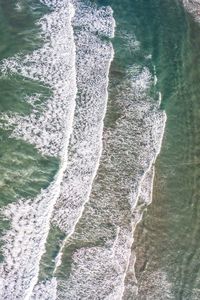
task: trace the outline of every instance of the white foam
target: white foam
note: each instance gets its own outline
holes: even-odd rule
[[[24,58],[19,56],[5,61],[2,69],[5,74],[9,71],[37,80],[49,85],[53,92],[53,97],[47,101],[46,108],[37,120],[35,112],[31,116],[23,117],[19,115],[6,116],[5,120],[12,125],[16,125],[13,135],[33,143],[42,153],[52,155],[60,154],[61,165],[54,182],[35,199],[21,200],[7,207],[4,213],[11,221],[11,228],[4,237],[4,252],[5,260],[1,267],[2,274],[1,291],[4,299],[89,299],[91,295],[95,299],[122,299],[125,292],[126,275],[130,265],[132,237],[136,220],[134,213],[138,203],[139,196],[146,199],[150,194],[147,186],[152,182],[147,175],[151,173],[153,163],[159,151],[166,119],[164,113],[159,110],[159,104],[147,97],[147,93],[153,82],[153,77],[148,69],[134,65],[127,71],[126,80],[119,84],[115,101],[119,107],[121,116],[116,122],[114,128],[107,129],[104,135],[105,147],[102,152],[103,119],[106,111],[107,97],[108,73],[113,51],[110,43],[102,40],[98,35],[113,37],[114,24],[111,8],[89,7],[81,1],[73,2],[76,8],[74,24],[77,29],[76,37],[77,55],[76,59],[78,92],[77,103],[69,149],[67,148],[72,125],[75,91],[75,52],[68,1],[54,0],[43,0],[42,2],[54,10],[40,21],[46,43],[43,48]],[[53,213],[52,221],[73,240],[80,236],[85,242],[106,241],[103,245],[78,249],[72,256],[73,263],[69,278],[65,281],[53,279],[37,283],[40,259],[45,250],[45,243],[49,230],[49,223]],[[76,226],[81,217],[85,221],[83,233],[76,232]],[[66,239],[57,258],[54,276],[61,261]],[[102,154],[101,164],[103,167],[93,184],[99,163]],[[90,196],[90,202],[83,213],[84,207]],[[69,81],[65,82],[66,73],[69,75]],[[51,63],[52,57],[54,67],[59,69],[54,70]],[[40,59],[40,64],[35,64],[36,59]],[[34,104],[34,99],[29,99],[30,103]],[[55,30],[58,24],[59,33]],[[68,49],[69,57],[65,53]]]
[[[97,6],[88,1],[77,0],[73,0],[74,5],[76,8],[76,13],[74,19],[74,26],[77,27],[81,27],[81,29],[85,32],[90,32],[90,34],[101,36],[101,35],[106,36],[111,38],[114,37],[115,23],[115,21],[113,17],[112,18],[113,12],[110,6],[101,7],[97,8]]]
[[[35,287],[32,294],[30,299],[33,300],[56,300],[57,298],[57,282],[56,278],[52,278],[52,279],[45,282],[41,282],[35,286]]]
[[[171,300],[176,299],[176,296],[173,294],[172,289],[172,283],[169,281],[168,276],[165,271],[161,270],[157,270],[151,273],[147,272],[146,273],[144,282],[141,283],[140,290],[138,297],[142,299],[154,300],[155,299],[163,300],[167,299]],[[194,297],[190,298],[195,300],[199,298],[192,298]]]
[[[46,85],[52,90],[53,94],[41,108],[43,109],[42,114],[36,109],[29,115],[25,116],[18,114],[9,115],[6,120],[6,114],[3,118],[13,127],[15,125],[11,137],[20,138],[28,142],[33,144],[44,154],[55,156],[59,154],[62,150],[63,144],[63,139],[70,135],[71,129],[71,121],[74,110],[75,102],[72,100],[76,92],[75,69],[75,52],[72,28],[70,24],[74,11],[72,6],[68,0],[56,1],[57,5],[61,1],[61,8],[57,7],[52,13],[44,16],[39,22],[42,30],[41,34],[45,42],[43,48],[36,50],[32,53],[25,56],[17,55],[12,58],[3,60],[1,67],[2,73],[6,75],[9,73],[18,74],[30,79],[37,80]],[[51,0],[46,2],[51,4]]]
[[[133,53],[140,50],[140,46],[141,46],[140,42],[139,42],[134,34],[129,32],[125,30],[122,30],[118,29],[118,35],[122,40],[123,43],[130,53]]]
[[[158,85],[157,84],[158,79],[156,73],[156,68],[154,64],[154,86]]]
[[[131,245],[132,239],[129,232],[125,230],[116,230],[116,238],[106,243],[105,247],[80,248],[73,256],[73,261],[71,274],[67,282],[68,283],[60,281],[59,284],[62,285],[62,289],[58,293],[58,299],[91,299],[104,299],[109,300],[113,299],[118,300],[122,298],[122,284],[128,253],[124,245],[129,237],[129,246]]]
[[[99,36],[92,34],[98,29],[105,33],[106,29],[104,27],[114,23],[111,10],[101,9],[100,10],[94,7],[85,9],[81,5],[76,7],[76,12],[74,22],[74,27],[78,26],[82,29],[76,33],[76,39],[77,59],[76,59],[78,94],[73,129],[73,133],[70,141],[69,150],[69,160],[68,167],[64,176],[60,197],[55,207],[53,221],[61,229],[66,233],[67,238],[73,233],[75,226],[80,218],[84,209],[84,205],[88,201],[92,186],[93,180],[97,171],[102,150],[103,120],[106,112],[107,100],[108,73],[113,55],[113,51],[111,43],[102,41]],[[84,10],[84,23],[87,23],[89,32],[87,33],[81,17]],[[57,257],[56,270],[61,262],[61,252]],[[98,23],[93,21],[98,19]],[[112,32],[113,28],[109,27]],[[101,14],[102,10],[105,13]]]
[[[167,115],[159,109],[159,103],[147,96],[148,89],[153,85],[153,77],[147,67],[141,67],[133,65],[127,72],[125,81],[113,88],[118,90],[115,99],[122,115],[115,123],[115,127],[105,130],[104,135],[105,144],[102,154],[100,167],[97,177],[94,182],[90,199],[82,216],[81,223],[83,228],[78,228],[71,237],[70,243],[78,243],[83,240],[96,243],[105,239],[105,245],[77,249],[71,257],[73,261],[70,275],[66,282],[58,280],[58,299],[87,299],[92,295],[98,299],[121,299],[126,291],[126,275],[129,269],[134,228],[140,217],[135,215],[139,197],[146,199],[146,203],[150,202],[152,182],[153,178],[152,166],[160,149]]]
[[[189,1],[187,0],[183,0],[181,1],[186,10],[194,17],[196,21],[200,22],[200,14],[199,12],[200,4],[198,0]]]
[[[99,159],[101,154],[102,148],[103,119],[105,114],[107,101],[107,95],[108,73],[112,56],[112,49],[111,44],[104,44],[99,38],[92,35],[89,36],[83,32],[77,36],[76,42],[77,46],[77,81],[80,92],[80,98],[77,99],[77,104],[74,121],[73,132],[70,143],[69,161],[68,168],[65,174],[62,186],[61,196],[55,208],[54,216],[54,220],[68,235],[75,223],[75,221],[82,211],[84,205],[90,193],[92,182],[99,164]],[[86,52],[89,47],[91,53],[87,54]]]
[[[18,1],[15,5],[15,7],[16,11],[21,12],[23,9],[23,4],[20,2],[22,1]]]
[[[76,225],[79,220],[84,209],[84,205],[88,201],[92,186],[93,180],[97,171],[102,150],[102,143],[103,121],[105,115],[107,103],[107,97],[108,75],[111,61],[113,57],[113,50],[110,42],[102,41],[100,35],[113,36],[113,33],[115,24],[112,15],[112,10],[109,8],[101,8],[99,9],[95,6],[89,6],[80,1],[74,1],[75,11],[75,16],[73,22],[73,26],[79,29],[75,32],[76,50],[76,63],[77,81],[78,89],[73,127],[73,132],[71,136],[69,147],[69,156],[68,165],[63,178],[60,195],[55,207],[52,220],[60,229],[66,233],[66,237],[55,260],[54,276],[56,273],[57,269],[61,263],[62,254],[65,244],[69,237],[73,232]],[[41,283],[36,286],[40,287]]]
[[[36,121],[36,116],[34,113],[27,117],[17,116],[20,123],[13,132],[13,135],[20,137],[36,145],[37,148],[46,154],[54,155],[59,152],[61,157],[61,162],[59,170],[54,180],[46,190],[42,190],[40,194],[34,199],[27,200],[23,199],[14,204],[8,205],[3,212],[7,218],[11,220],[11,229],[3,236],[4,244],[3,249],[4,261],[1,265],[1,291],[3,299],[30,299],[34,287],[37,282],[39,270],[39,262],[45,250],[45,243],[48,235],[53,207],[60,194],[60,187],[67,164],[67,154],[69,138],[72,130],[73,116],[75,105],[76,88],[75,83],[75,48],[71,23],[71,19],[73,15],[73,10],[69,1],[61,1],[62,5],[47,16],[42,19],[43,33],[46,38],[46,43],[43,48],[36,51],[31,55],[27,55],[25,58],[17,57],[4,61],[3,68],[4,72],[10,71],[14,73],[19,73],[34,80],[39,80],[49,84],[53,90],[53,97],[48,100],[43,114]],[[42,289],[42,288],[36,290],[37,291],[36,300]],[[42,287],[48,287],[48,283]],[[55,280],[54,287],[56,287]]]
[[[154,171],[154,166],[150,163],[150,168],[146,171],[139,185],[139,191],[137,196],[136,205],[133,211],[133,218],[132,225],[133,223],[132,232],[133,236],[134,236],[134,232],[137,225],[141,220],[143,215],[143,213],[146,208],[152,201],[153,189],[154,175],[155,169]],[[124,282],[124,288],[123,297],[124,299],[135,298],[138,294],[138,282],[135,274],[135,270],[134,268],[136,260],[137,259],[134,251],[132,250],[129,257],[127,265],[127,269]]]

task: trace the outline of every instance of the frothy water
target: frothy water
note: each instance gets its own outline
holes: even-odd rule
[[[146,2],[142,1],[143,12],[140,20],[142,24],[147,24],[144,31],[150,26],[150,34],[145,37],[150,40],[153,35],[154,62],[158,70],[158,84],[163,97],[162,106],[166,109],[168,118],[162,150],[156,164],[152,205],[146,210],[142,221],[137,227],[135,234],[135,241],[133,249],[133,262],[136,258],[135,264],[138,289],[138,295],[135,299],[196,299],[200,298],[199,263],[199,241],[198,237],[199,227],[199,118],[199,24],[195,15],[199,10],[198,1],[184,1],[186,10],[182,6],[182,1],[150,1],[148,6],[143,6]],[[138,17],[141,12],[139,5],[136,6]]]
[[[200,11],[199,13],[200,4],[198,0],[194,1],[182,0],[183,5],[185,8],[196,20],[197,21],[199,22],[200,20]]]
[[[22,140],[32,145],[44,156],[58,157],[60,161],[59,169],[53,181],[34,198],[28,199],[20,199],[15,203],[7,205],[1,212],[4,217],[10,221],[10,228],[3,236],[3,253],[4,259],[0,266],[1,270],[1,286],[0,295],[2,299],[89,299],[92,294],[93,299],[127,299],[136,293],[134,267],[134,257],[131,252],[135,227],[141,218],[144,208],[151,202],[155,160],[160,150],[167,115],[160,108],[161,94],[157,91],[150,95],[157,83],[156,69],[150,70],[151,54],[142,59],[146,62],[143,66],[132,62],[117,83],[112,82],[112,71],[109,91],[112,96],[111,102],[107,103],[110,64],[113,59],[114,53],[110,39],[114,37],[115,23],[111,7],[99,7],[87,1],[51,0],[40,0],[42,4],[48,7],[49,11],[37,22],[41,29],[40,35],[44,43],[42,47],[26,55],[18,54],[2,61],[0,67],[2,77],[9,78],[16,75],[36,82],[50,90],[50,97],[44,102],[40,93],[25,97],[25,101],[33,108],[31,114],[10,113],[1,113],[1,128],[10,133],[10,138]],[[65,238],[60,239],[53,257],[50,262],[54,267],[41,279],[39,275],[43,267],[45,257],[48,253],[47,242],[53,226],[59,229]],[[131,54],[140,51],[140,42],[128,32],[122,30],[121,34]],[[111,125],[104,125],[104,120],[108,104],[107,116],[117,110]],[[16,10],[21,11],[23,7],[19,0],[16,5]]]
[[[76,101],[76,107],[73,126],[73,132],[70,141],[68,167],[64,175],[60,197],[55,207],[53,220],[68,236],[72,231],[83,209],[83,205],[87,200],[91,189],[92,183],[98,167],[102,148],[103,119],[105,115],[107,100],[108,72],[113,55],[113,51],[110,42],[103,42],[100,37],[93,33],[97,31],[104,35],[113,37],[113,29],[114,23],[111,8],[98,10],[93,7],[84,6],[79,4],[76,10],[73,26],[82,29],[75,30],[76,52],[76,63],[77,77],[78,93]],[[109,27],[107,33],[104,23]],[[86,30],[84,23],[88,26]],[[84,19],[81,18],[83,13]]]
[[[89,7],[78,1],[75,5],[75,16],[73,21],[73,25],[75,29],[76,55],[76,60],[77,82],[78,89],[73,127],[73,132],[70,140],[68,166],[64,175],[59,198],[55,206],[52,220],[53,224],[56,224],[66,235],[55,261],[54,275],[61,262],[63,249],[67,240],[74,230],[75,226],[79,220],[84,209],[84,205],[88,201],[94,177],[96,174],[102,149],[103,120],[106,110],[107,98],[108,73],[113,54],[113,50],[110,42],[101,40],[101,36],[113,37],[114,31],[114,20],[112,16],[112,9],[108,8],[97,9],[95,6]],[[98,30],[98,36],[95,34]]]
[[[27,200],[23,199],[14,204],[8,206],[3,212],[6,217],[11,220],[11,230],[3,237],[4,243],[3,253],[4,257],[4,261],[1,266],[2,281],[1,286],[1,291],[3,299],[29,299],[38,276],[40,259],[44,251],[45,244],[49,229],[49,224],[53,209],[55,203],[60,194],[60,187],[67,161],[67,151],[70,134],[72,130],[72,124],[75,105],[76,86],[75,81],[75,54],[74,37],[71,22],[73,15],[73,9],[69,1],[62,1],[62,7],[56,6],[56,10],[49,14],[40,21],[42,29],[42,33],[46,42],[44,47],[25,57],[16,57],[3,61],[2,70],[5,77],[8,72],[16,73],[35,80],[39,80],[44,83],[49,85],[53,90],[53,97],[47,101],[43,112],[41,116],[33,112],[30,116],[15,116],[7,119],[12,123],[17,123],[17,126],[12,133],[13,136],[22,138],[34,144],[42,153],[50,155],[60,155],[61,162],[60,167],[54,181],[47,189],[42,191],[36,198]]]
[[[147,206],[150,201],[152,183],[153,177],[152,166],[160,149],[166,118],[165,114],[159,110],[158,102],[147,97],[147,91],[153,83],[153,77],[147,68],[142,68],[134,65],[127,73],[125,79],[118,88],[115,97],[122,115],[117,121],[113,129],[109,128],[104,133],[104,145],[98,173],[93,185],[90,200],[86,206],[82,216],[73,234],[67,242],[63,254],[63,260],[70,261],[71,266],[69,274],[65,274],[65,267],[61,266],[58,275],[65,278],[58,280],[58,299],[86,299],[92,294],[95,299],[121,299],[126,292],[126,276],[129,265],[133,240],[133,232],[138,219],[135,215],[135,208],[137,207],[139,196]],[[85,241],[85,246],[81,246],[81,241]]]
[[[16,125],[10,137],[17,137],[34,144],[43,154],[52,155],[58,155],[62,150],[64,144],[63,139],[69,139],[75,104],[74,98],[76,93],[75,72],[75,53],[74,38],[71,23],[71,19],[73,15],[73,8],[69,1],[62,1],[62,8],[57,7],[52,13],[45,16],[39,21],[42,31],[41,35],[43,36],[45,43],[42,49],[36,50],[31,54],[24,56],[17,55],[13,58],[3,60],[1,67],[1,71],[4,76],[17,73],[24,77],[39,81],[52,89],[53,95],[47,102],[43,108],[43,112],[41,115],[36,109],[29,116],[23,116],[16,114],[12,117],[3,116],[12,126]]]

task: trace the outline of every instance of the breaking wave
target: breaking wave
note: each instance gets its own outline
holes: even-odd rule
[[[128,294],[127,278],[130,262],[134,228],[141,217],[142,211],[138,210],[138,205],[148,205],[151,200],[151,196],[153,177],[153,165],[160,150],[166,119],[166,114],[159,109],[159,100],[148,99],[147,92],[149,88],[153,83],[153,77],[148,69],[133,65],[127,73],[125,80],[118,88],[118,92],[115,99],[122,115],[117,121],[114,128],[108,129],[104,134],[104,145],[97,176],[93,184],[89,202],[86,206],[81,219],[68,243],[63,251],[67,253],[70,245],[74,245],[75,250],[71,253],[71,271],[67,278],[58,280],[59,299],[73,299],[85,299],[92,294],[94,299],[121,299]],[[83,247],[79,246],[82,240],[88,241],[89,246]],[[135,280],[132,275],[131,281]],[[132,270],[135,265],[131,265]]]

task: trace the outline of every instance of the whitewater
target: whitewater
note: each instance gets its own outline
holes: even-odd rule
[[[151,60],[151,54],[145,58],[146,65],[142,66],[132,63],[121,82],[109,82],[109,72],[114,56],[114,52],[111,40],[114,36],[115,24],[112,8],[108,6],[100,7],[87,1],[71,0],[39,0],[50,10],[38,22],[44,43],[42,47],[26,55],[18,54],[2,61],[0,65],[1,76],[5,78],[14,74],[39,82],[51,89],[50,98],[39,107],[35,104],[41,97],[40,93],[27,97],[27,102],[32,103],[33,108],[31,114],[27,115],[16,113],[0,113],[1,127],[10,132],[10,138],[22,140],[34,146],[41,155],[59,158],[59,168],[52,182],[34,198],[29,199],[23,198],[1,209],[1,216],[10,221],[10,227],[2,238],[4,259],[0,266],[0,299],[22,299],[129,299],[137,294],[137,280],[134,273],[134,264],[135,258],[132,249],[135,227],[142,217],[143,210],[151,202],[154,173],[154,164],[160,151],[166,120],[166,113],[160,109],[162,95],[157,89],[156,69],[148,67]],[[56,255],[51,259],[52,269],[41,278],[40,274],[43,267],[45,256],[48,251],[46,247],[52,228],[57,228],[63,235],[58,244]],[[115,104],[120,112],[114,126],[106,126],[104,121],[107,113],[113,107],[109,102],[110,93],[115,100]],[[70,271],[65,271],[66,262],[65,258],[70,256]],[[134,51],[140,51],[140,41],[134,40]],[[149,96],[151,88],[155,90],[153,96]],[[15,10],[23,9],[18,5]],[[73,244],[73,251],[69,250]]]

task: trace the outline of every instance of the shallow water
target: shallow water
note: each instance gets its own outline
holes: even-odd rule
[[[136,230],[135,248],[136,258],[136,275],[138,279],[139,294],[138,299],[199,299],[200,295],[199,253],[199,232],[200,228],[199,219],[199,129],[200,122],[199,115],[200,110],[199,95],[199,60],[200,26],[194,22],[193,17],[184,12],[179,5],[174,6],[172,0],[173,12],[169,5],[165,9],[165,13],[162,17],[162,23],[156,33],[159,45],[156,52],[155,58],[159,68],[159,84],[163,97],[163,103],[168,117],[164,139],[161,152],[156,164],[156,168],[153,197],[153,202],[143,216],[143,220]],[[157,16],[162,13],[160,9],[155,12]]]

